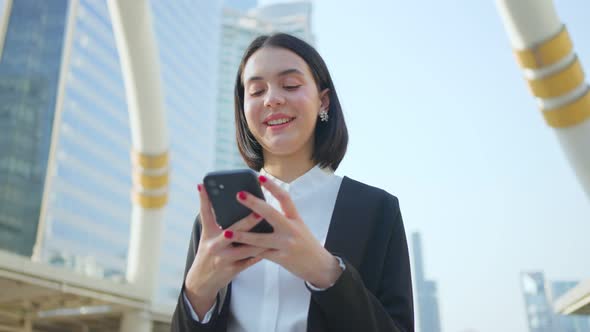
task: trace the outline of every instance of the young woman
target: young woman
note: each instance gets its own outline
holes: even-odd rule
[[[183,287],[172,322],[172,331],[250,331],[254,332],[291,331],[414,331],[413,308],[409,258],[405,234],[397,198],[380,189],[334,174],[346,151],[348,136],[342,110],[331,77],[323,60],[316,50],[305,42],[285,33],[256,38],[247,49],[240,65],[236,81],[235,96],[236,135],[240,152],[250,168],[260,172],[259,178],[266,202],[246,192],[239,192],[235,199],[252,210],[252,214],[225,230],[218,228],[204,186],[198,185],[202,208],[194,226],[188,254]],[[264,234],[247,232],[263,218],[274,227],[274,233]],[[239,242],[242,246],[233,246],[231,242]]]

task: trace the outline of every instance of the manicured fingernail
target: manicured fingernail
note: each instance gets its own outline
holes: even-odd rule
[[[233,237],[233,231],[229,230],[225,230],[227,231],[224,231],[224,237],[228,239],[234,238]]]
[[[241,190],[238,194],[238,198],[241,200],[246,200],[247,196],[246,192],[242,191]]]
[[[253,212],[253,216],[257,219],[259,219],[261,216],[255,212]]]
[[[264,183],[268,180],[267,179],[264,175],[260,175],[259,177],[259,181],[262,183]]]
[[[202,190],[202,188],[201,184],[197,184],[199,185],[197,187],[199,192],[203,191]]]

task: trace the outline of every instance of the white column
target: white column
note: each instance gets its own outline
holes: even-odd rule
[[[145,292],[152,303],[157,289],[156,280],[159,266],[163,217],[168,193],[168,136],[161,83],[158,51],[153,30],[149,1],[145,0],[124,1],[116,0],[108,0],[108,6],[111,17],[124,80],[130,120],[132,142],[133,180],[133,203],[130,242],[128,257],[127,280]],[[152,322],[148,313],[135,311],[123,314],[121,332],[151,332]]]
[[[135,332],[142,331],[151,332],[153,328],[152,320],[150,316],[147,312],[143,311],[124,312],[120,327],[120,332]]]
[[[496,0],[496,4],[513,48],[530,88],[538,103],[548,124],[553,128],[561,146],[580,183],[590,199],[590,90],[566,28],[559,19],[552,0]]]

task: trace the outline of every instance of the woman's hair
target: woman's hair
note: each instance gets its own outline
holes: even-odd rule
[[[343,114],[334,85],[326,65],[319,53],[308,43],[293,36],[283,33],[278,33],[268,36],[264,35],[256,38],[247,48],[241,61],[236,79],[234,100],[235,105],[236,138],[240,153],[248,166],[257,171],[263,167],[264,161],[262,147],[252,134],[248,127],[244,112],[244,85],[242,79],[243,70],[249,58],[258,50],[264,47],[274,47],[286,49],[296,54],[304,60],[309,67],[320,92],[327,88],[329,97],[329,107],[328,111],[329,121],[325,122],[317,121],[314,133],[314,146],[312,158],[321,168],[329,167],[333,170],[337,169],[346,152],[348,141],[348,133]]]

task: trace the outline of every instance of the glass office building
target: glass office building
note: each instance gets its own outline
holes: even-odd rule
[[[219,82],[217,100],[217,115],[216,156],[215,167],[220,170],[225,169],[245,168],[246,166],[237,148],[235,135],[234,102],[234,87],[236,76],[241,58],[246,48],[255,37],[261,35],[279,31],[292,34],[314,45],[314,38],[311,28],[311,4],[307,1],[299,1],[253,8],[245,13],[242,9],[231,2],[223,8],[223,18],[221,44],[221,49],[218,66],[219,74]]]
[[[521,284],[525,302],[527,318],[527,322],[530,332],[577,332],[590,331],[590,320],[587,316],[561,315],[555,312],[553,308],[552,303],[569,290],[577,285],[577,282],[571,281],[547,281],[544,276],[543,272],[527,272],[521,274]]]
[[[102,0],[14,0],[11,6],[0,71],[0,249],[36,258],[49,264],[63,266],[87,275],[124,282],[126,270],[131,212],[131,139],[123,79],[107,3]],[[162,83],[170,140],[170,170],[169,202],[166,206],[157,299],[158,303],[175,304],[181,285],[190,230],[199,208],[196,185],[214,165],[215,111],[218,45],[220,34],[220,1],[199,1],[185,0],[170,2],[152,0],[150,4],[160,60]]]
[[[28,256],[32,254],[37,233],[50,146],[60,72],[68,3],[66,0],[46,1],[24,1],[11,2],[10,15],[1,15],[3,20],[0,24],[6,26],[2,45],[3,45],[0,62],[0,249]],[[0,8],[6,8],[4,2]]]

